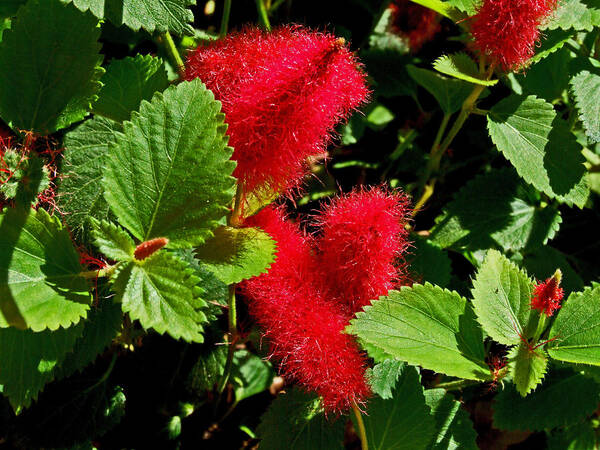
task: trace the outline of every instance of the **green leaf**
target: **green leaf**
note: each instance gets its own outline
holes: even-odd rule
[[[445,55],[438,58],[433,65],[434,69],[444,74],[471,83],[486,86],[492,86],[497,84],[498,80],[485,80],[479,72],[475,63],[466,53],[456,53],[451,55]]]
[[[575,99],[580,118],[582,122],[587,135],[591,142],[600,142],[600,75],[596,73],[592,73],[588,71],[582,71],[571,79],[571,90]]]
[[[225,284],[233,284],[266,272],[275,259],[276,243],[269,235],[257,228],[243,228],[221,227],[215,230],[214,237],[210,239],[202,246],[197,249],[196,254],[202,264]]]
[[[398,383],[393,392],[393,399],[384,400],[378,397],[371,399],[368,405],[367,412],[363,417],[369,448],[376,450],[393,450],[408,449],[412,450],[425,449],[434,434],[434,420],[426,403],[423,388],[420,383],[420,376],[416,368],[406,366]]]
[[[435,427],[436,433],[428,448],[432,450],[448,450],[455,449],[476,450],[478,447],[476,443],[477,434],[474,430],[469,414],[461,407],[461,403],[457,401],[443,389],[429,389],[424,392],[427,405],[429,406],[435,421]]]
[[[523,397],[527,396],[542,380],[546,373],[548,360],[543,348],[530,348],[528,344],[521,342],[518,346],[514,347],[507,355],[509,362],[509,369],[512,376],[512,380],[518,393]]]
[[[36,212],[32,210],[12,209],[0,217],[0,327],[15,326],[19,328],[29,328],[34,331],[55,330],[60,327],[68,327],[86,317],[92,297],[86,280],[78,275],[82,270],[79,260],[79,256],[70,239],[68,230],[62,227],[58,218],[49,216],[42,208]]]
[[[476,13],[479,4],[479,0],[448,0],[445,2],[463,12],[467,13],[468,16],[472,16]]]
[[[413,244],[412,255],[407,258],[409,262],[410,270],[415,276],[412,278],[420,283],[428,282],[441,287],[447,287],[450,281],[451,269],[451,262],[446,252],[441,249],[431,241],[422,238],[417,235],[412,236]]]
[[[7,397],[17,413],[23,408],[29,406],[46,384],[53,379],[53,372],[56,366],[61,364],[68,352],[72,351],[75,342],[82,332],[84,326],[79,325],[70,328],[51,331],[33,332],[29,330],[19,330],[12,328],[0,329],[0,383],[3,387],[3,395]]]
[[[239,402],[247,398],[260,393],[268,389],[272,382],[274,374],[271,364],[263,360],[259,357],[243,349],[235,352],[233,361],[232,376],[232,380],[234,385],[235,401]]]
[[[592,0],[564,0],[560,2],[556,11],[542,28],[553,29],[559,28],[567,30],[570,29],[591,31],[596,26],[600,26],[600,8],[596,3],[595,7]]]
[[[0,89],[0,116],[15,129],[31,130],[41,134],[50,134],[84,118],[101,85],[98,80],[103,71],[99,66],[102,58],[99,53],[100,45],[97,41],[100,34],[96,19],[88,14],[82,14],[71,6],[62,4],[57,0],[31,0],[20,9],[11,29],[4,32],[0,50],[0,86],[10,86],[10,89]]]
[[[568,87],[572,76],[569,69],[569,64],[575,58],[569,50],[565,48],[555,52],[548,56],[543,60],[528,69],[522,80],[522,84],[524,91],[528,94],[532,94],[549,102],[553,102],[556,99],[561,99],[564,92]]]
[[[585,422],[566,429],[560,429],[548,436],[547,440],[548,450],[596,450],[598,445],[595,430],[591,422]]]
[[[364,312],[358,312],[348,328],[347,332],[357,335],[360,340],[379,348],[391,356],[415,365],[449,375],[468,379],[485,380],[490,378],[489,370],[484,361],[483,339],[472,310],[465,300],[456,293],[427,284],[423,285],[416,284],[411,287],[402,287],[400,291],[391,291],[387,297],[383,297],[364,308]]]
[[[394,120],[395,116],[388,108],[381,104],[377,104],[371,105],[370,111],[367,113],[366,120],[367,125],[374,130],[378,131],[382,129],[392,121]]]
[[[107,68],[105,73],[100,80],[104,85],[100,91],[98,100],[93,106],[93,112],[105,116],[118,122],[130,119],[131,112],[138,109],[142,100],[150,100],[156,91],[162,92],[168,87],[169,83],[163,62],[160,58],[156,58],[149,55],[138,55],[134,58],[129,57],[119,60],[113,60]]]
[[[500,429],[537,431],[575,424],[593,413],[597,406],[600,399],[600,385],[593,380],[570,370],[553,370],[549,374],[544,383],[528,396],[523,399],[510,384],[496,396],[494,404],[494,427]]]
[[[549,338],[553,339],[547,346],[549,355],[556,359],[569,362],[596,365],[600,365],[600,284],[594,284],[580,292],[572,293],[564,303],[550,331]]]
[[[138,320],[145,329],[153,329],[161,334],[167,333],[176,339],[181,338],[189,342],[203,342],[201,322],[206,322],[206,317],[199,309],[205,307],[206,303],[199,297],[201,290],[198,286],[199,278],[193,275],[187,264],[174,254],[164,251],[160,251],[140,262],[122,263],[112,279],[115,300],[122,303],[122,308],[125,313],[129,313],[131,320]]]
[[[101,220],[112,217],[107,203],[103,196],[102,178],[104,174],[104,167],[107,153],[109,146],[115,143],[117,133],[122,131],[122,126],[116,122],[102,117],[95,117],[80,125],[65,135],[64,144],[62,179],[60,183],[57,198],[59,207],[64,213],[65,220],[76,237],[81,237],[88,216]]]
[[[444,114],[452,114],[458,111],[461,107],[463,103],[473,90],[472,86],[467,82],[460,80],[446,78],[433,71],[408,65],[406,69],[411,77],[421,86],[427,90],[432,95],[433,95],[439,104]]]
[[[545,37],[539,46],[536,50],[536,54],[529,60],[529,64],[533,65],[560,49],[564,46],[567,41],[571,38],[574,33],[574,30],[565,30],[557,29],[544,33]]]
[[[142,102],[139,113],[133,113],[131,122],[124,122],[124,133],[118,136],[116,145],[109,150],[105,177],[103,181],[106,199],[121,225],[125,226],[139,241],[146,241],[156,237],[166,237],[170,239],[169,248],[180,248],[200,245],[209,237],[228,211],[228,206],[233,196],[234,179],[230,176],[236,163],[228,160],[233,150],[226,146],[227,138],[225,134],[224,116],[220,111],[220,104],[197,78],[190,82],[184,82],[154,96],[151,103]]]
[[[488,129],[493,142],[517,170],[520,176],[539,190],[558,200],[581,207],[585,204],[589,193],[580,145],[576,141],[575,136],[570,132],[565,122],[558,118],[551,104],[532,96],[525,98],[513,95],[503,100],[492,108],[488,117]]]
[[[100,19],[107,19],[117,26],[124,25],[136,31],[142,28],[150,33],[170,31],[176,34],[194,34],[194,29],[191,24],[195,18],[188,7],[196,4],[196,0],[60,0],[66,3],[72,3],[82,11],[89,11]]]
[[[556,234],[562,221],[559,211],[552,207],[539,208],[540,199],[536,191],[529,186],[524,184],[513,170],[507,168],[496,170],[480,175],[466,184],[456,195],[436,220],[436,224],[432,231],[432,241],[444,248],[451,247],[462,250],[473,251],[495,247],[499,247],[505,250],[533,249],[543,245]]]
[[[216,346],[209,352],[200,356],[191,371],[188,380],[188,386],[190,390],[200,396],[205,396],[207,391],[212,391],[218,383],[224,371],[226,363],[228,350],[226,346]]]
[[[398,378],[403,371],[405,364],[401,361],[393,359],[387,359],[380,363],[375,365],[372,369],[368,368],[365,375],[368,380],[373,392],[383,399],[389,399],[393,398],[392,390],[396,385]]]
[[[323,413],[320,403],[320,399],[313,394],[306,393],[295,387],[279,395],[271,404],[261,418],[261,422],[257,429],[257,434],[260,439],[260,449],[265,450],[342,450],[344,447],[342,443],[344,438],[344,420],[328,421]]]
[[[103,220],[101,222],[91,219],[93,227],[92,234],[95,245],[102,254],[110,259],[118,261],[132,261],[134,257],[135,246],[134,242],[131,238],[123,229],[112,223]]]
[[[0,197],[7,199],[15,199],[23,204],[34,203],[37,201],[37,195],[42,192],[50,186],[49,175],[49,171],[44,165],[44,161],[33,152],[26,152],[9,148],[3,152],[2,159],[2,172],[0,172]]]
[[[526,274],[496,250],[489,250],[473,284],[473,305],[479,322],[486,333],[497,342],[507,345],[514,345],[521,342],[521,337],[527,338],[537,323],[533,318],[537,318],[537,313],[532,313],[530,305],[533,288],[532,282]]]
[[[561,269],[562,275],[561,285],[567,294],[573,291],[578,291],[584,289],[584,284],[582,278],[577,274],[564,255],[559,251],[549,246],[545,246],[538,249],[531,254],[526,255],[522,263],[523,267],[527,270],[530,275],[534,276],[539,280],[544,280],[552,276],[557,268]]]

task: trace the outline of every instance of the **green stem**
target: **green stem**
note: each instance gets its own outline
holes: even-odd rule
[[[117,267],[118,263],[117,264],[103,268],[103,269],[91,271],[84,271],[79,273],[79,276],[87,279],[91,279],[109,277],[113,274]]]
[[[230,14],[231,8],[232,0],[225,0],[221,23],[219,35],[221,38],[225,36],[227,34]]]
[[[480,384],[480,381],[474,380],[459,380],[451,382],[442,383],[435,386],[436,389],[440,388],[449,391],[459,390],[470,386],[474,386]]]
[[[110,363],[107,369],[98,381],[84,391],[86,393],[87,393],[99,386],[106,381],[112,372],[114,368],[118,355],[119,354],[115,351],[112,356],[111,362]]]
[[[224,371],[218,386],[218,393],[221,394],[224,390],[229,380],[232,367],[235,348],[235,343],[237,339],[237,322],[236,307],[235,284],[229,285],[229,295],[228,304],[229,308],[228,315],[229,335],[228,339],[229,345],[228,353]]]
[[[365,426],[363,421],[361,412],[355,402],[352,406],[358,427],[358,433],[360,438],[361,444],[361,450],[368,450],[368,443]]]
[[[259,21],[262,27],[269,31],[271,30],[271,27],[266,8],[264,4],[263,0],[256,0],[256,4],[259,17]]]
[[[175,66],[179,76],[181,80],[185,79],[185,67],[184,63],[174,42],[172,37],[168,31],[162,35],[164,44],[168,55],[171,61]]]

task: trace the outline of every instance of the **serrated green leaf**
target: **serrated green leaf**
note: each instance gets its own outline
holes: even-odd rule
[[[115,301],[121,302],[123,311],[129,314],[131,320],[139,320],[141,325],[146,329],[153,329],[161,334],[167,333],[176,339],[181,338],[189,342],[203,342],[202,323],[206,321],[206,317],[199,309],[206,307],[206,302],[199,297],[200,289],[197,285],[200,280],[192,274],[186,263],[172,253],[160,251],[141,262],[122,263],[112,279],[112,287],[115,293]]]
[[[245,350],[241,349],[236,351],[234,355],[232,372],[231,373],[231,380],[234,386],[235,401],[239,402],[247,398],[260,393],[268,389],[272,382],[274,374],[271,364],[263,360],[259,357]]]
[[[344,447],[342,443],[344,438],[344,420],[330,421],[326,419],[321,407],[320,400],[313,394],[308,394],[295,387],[279,395],[271,404],[261,418],[261,422],[257,429],[257,434],[260,439],[260,449],[265,450],[342,450]]]
[[[70,328],[53,331],[32,332],[31,330],[18,330],[12,327],[0,329],[0,383],[3,387],[3,395],[7,397],[17,413],[30,405],[31,401],[36,399],[38,394],[48,382],[52,380],[55,367],[65,359],[68,352],[72,350],[84,327],[80,324]]]
[[[67,229],[63,228],[58,218],[49,216],[42,208],[37,211],[18,209],[12,209],[0,217],[0,327],[15,326],[19,328],[29,328],[34,331],[55,330],[60,327],[68,327],[86,317],[92,297],[86,280],[78,275],[82,270],[77,252],[72,243]]]
[[[598,447],[595,430],[591,422],[585,422],[566,429],[557,430],[553,433],[548,435],[547,440],[548,450],[596,450]]]
[[[443,389],[429,389],[424,392],[427,405],[429,406],[435,421],[435,433],[434,438],[429,444],[428,449],[435,450],[449,450],[453,449],[474,450],[478,448],[476,441],[477,436],[468,413],[461,407],[461,403],[457,401]]]
[[[572,293],[565,302],[550,330],[549,339],[553,339],[547,346],[548,353],[553,358],[564,361],[585,364],[600,365],[600,284],[594,284],[580,292]]]
[[[600,8],[597,4],[593,5],[593,0],[563,0],[559,5],[555,12],[542,28],[551,29],[559,28],[567,30],[570,29],[591,31],[596,26],[600,25]]]
[[[521,83],[525,93],[534,95],[547,101],[552,102],[557,99],[561,99],[564,92],[568,87],[571,76],[569,66],[574,57],[570,50],[564,48],[549,55],[544,59],[531,67],[527,71],[524,75]]]
[[[528,338],[530,332],[535,331],[537,313],[532,313],[530,305],[533,288],[532,283],[526,274],[496,250],[489,250],[487,255],[475,278],[472,291],[474,308],[478,320],[485,332],[497,342],[507,345],[514,345],[521,342],[521,337]]]
[[[404,369],[405,363],[401,361],[393,359],[385,359],[382,363],[376,364],[372,369],[368,368],[365,375],[371,387],[372,391],[384,400],[393,398],[392,391],[396,385],[398,378]]]
[[[269,235],[257,228],[243,228],[221,227],[214,230],[214,237],[210,239],[203,245],[197,249],[196,254],[202,264],[225,284],[233,284],[260,274],[266,272],[275,259],[276,243]]]
[[[463,12],[467,13],[468,16],[472,16],[476,13],[479,4],[479,0],[448,0],[445,2]]]
[[[426,403],[423,388],[420,383],[420,376],[415,367],[406,366],[393,392],[393,398],[386,400],[376,397],[369,402],[366,413],[363,417],[369,448],[376,450],[393,450],[408,449],[412,450],[425,449],[434,434],[434,420]]]
[[[400,291],[390,291],[389,295],[372,302],[371,306],[365,307],[363,312],[358,312],[348,328],[347,332],[357,335],[360,340],[377,347],[393,357],[432,370],[461,378],[487,380],[490,376],[489,370],[484,360],[483,337],[472,310],[465,300],[456,293],[427,284],[423,285],[416,284],[411,287],[402,287]]]
[[[2,156],[2,170],[0,173],[0,197],[7,199],[15,199],[23,204],[34,202],[37,200],[37,194],[44,191],[50,185],[49,178],[49,171],[44,165],[44,161],[32,152],[26,153],[16,149],[10,149],[5,150]]]
[[[485,80],[479,72],[475,63],[466,53],[456,53],[454,54],[441,56],[433,64],[434,69],[444,74],[471,83],[486,86],[492,86],[497,84],[498,80]]]
[[[592,73],[588,71],[582,71],[570,80],[571,90],[575,99],[580,118],[582,122],[587,135],[591,142],[600,142],[600,75],[596,73]]]
[[[568,294],[573,291],[578,291],[584,289],[584,284],[582,278],[577,274],[564,255],[560,251],[548,246],[543,246],[532,253],[525,256],[522,263],[523,266],[531,276],[535,276],[539,280],[544,280],[552,276],[558,267],[563,274],[561,284],[566,294]]]
[[[93,229],[91,233],[94,240],[94,244],[102,254],[110,259],[118,261],[132,261],[134,258],[135,244],[133,240],[123,229],[112,223],[104,220],[100,222],[94,219],[91,219]]]
[[[406,69],[411,77],[421,86],[434,96],[442,110],[446,114],[452,114],[458,111],[466,99],[471,93],[473,89],[471,85],[463,80],[449,79],[442,76],[433,71],[408,65]]]
[[[101,79],[103,86],[98,96],[98,100],[93,106],[93,112],[107,117],[118,122],[130,119],[131,112],[138,109],[142,100],[150,100],[155,92],[162,92],[170,85],[168,80],[163,61],[159,58],[148,55],[138,55],[134,58],[130,56],[120,60],[113,60],[107,68]]]
[[[451,262],[446,252],[429,240],[424,239],[416,235],[412,237],[413,243],[412,255],[406,257],[409,262],[410,270],[416,276],[412,278],[420,283],[428,282],[441,287],[447,287],[450,281],[451,269]]]
[[[89,14],[83,14],[72,6],[61,4],[59,0],[30,0],[18,13],[12,24],[12,28],[3,32],[3,40],[0,46],[0,86],[11,86],[0,90],[0,116],[15,129],[31,130],[41,134],[50,134],[84,118],[101,85],[98,80],[103,72],[99,65],[102,58],[99,53],[100,45],[97,41],[100,34],[96,19]]]
[[[230,176],[236,163],[230,160],[231,148],[226,146],[227,138],[225,134],[224,116],[220,111],[220,104],[197,78],[190,82],[184,82],[154,96],[151,103],[142,102],[139,113],[133,113],[132,122],[124,122],[124,134],[120,134],[115,145],[109,150],[106,172],[103,182],[106,199],[121,225],[125,226],[139,241],[146,241],[156,237],[168,237],[170,248],[180,248],[200,245],[209,237],[228,211],[228,206],[233,196],[234,179]]]
[[[66,3],[72,3],[82,11],[89,11],[100,19],[107,19],[117,26],[124,25],[136,31],[142,28],[150,33],[170,31],[176,34],[193,34],[194,28],[190,25],[193,21],[194,17],[188,7],[196,4],[196,0],[60,0]]]
[[[565,30],[557,29],[544,33],[545,36],[539,46],[536,50],[536,54],[529,60],[529,64],[533,65],[537,63],[555,52],[561,49],[574,33],[574,30]]]
[[[594,381],[578,373],[568,370],[552,370],[542,384],[532,393],[523,399],[510,384],[496,396],[494,404],[494,426],[499,429],[539,431],[556,427],[562,427],[577,423],[585,417],[592,414],[596,408],[600,399],[600,385]]]
[[[207,391],[211,391],[215,388],[223,373],[226,363],[228,350],[226,346],[216,346],[209,352],[201,355],[198,359],[190,373],[188,380],[188,388],[200,396],[205,396]]]
[[[512,380],[518,393],[523,397],[527,396],[541,382],[546,373],[548,360],[545,351],[541,348],[530,348],[528,344],[521,342],[518,346],[514,347],[507,355],[509,362],[509,371],[512,376]]]
[[[524,97],[513,95],[503,100],[493,107],[488,115],[488,129],[493,142],[517,170],[520,176],[539,190],[554,198],[564,202],[582,207],[585,203],[589,194],[589,189],[585,175],[584,159],[581,153],[581,148],[563,120],[557,117],[552,105],[534,96]]]
[[[443,214],[438,217],[431,237],[434,243],[444,248],[449,247],[470,251],[498,247],[508,250],[533,249],[543,245],[556,234],[562,221],[559,210],[552,207],[539,208],[539,196],[533,188],[524,184],[512,169],[499,169],[483,174],[468,182],[445,208]]]
[[[59,186],[57,199],[60,210],[64,212],[65,220],[76,237],[81,237],[88,217],[104,220],[112,217],[107,203],[103,196],[102,180],[108,147],[116,142],[117,133],[122,131],[122,125],[109,119],[101,117],[95,117],[80,125],[65,135],[64,144],[62,179]]]

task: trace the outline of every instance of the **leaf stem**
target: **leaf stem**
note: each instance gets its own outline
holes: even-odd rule
[[[352,406],[353,411],[355,416],[358,427],[358,432],[361,442],[361,450],[368,450],[368,443],[365,426],[363,421],[361,412],[356,403],[354,402]]]
[[[165,45],[165,48],[169,57],[176,68],[178,74],[180,79],[183,80],[185,79],[185,66],[183,61],[176,46],[170,33],[168,31],[162,34],[163,41]]]
[[[271,30],[271,27],[266,8],[264,3],[263,0],[256,0],[257,11],[259,16],[259,21],[262,27],[269,31]]]
[[[79,273],[79,276],[87,279],[91,279],[109,277],[113,274],[117,267],[119,263],[106,267],[102,269],[89,271],[83,271]]]
[[[229,380],[232,367],[235,348],[235,344],[237,339],[237,322],[236,307],[235,284],[229,285],[229,295],[228,304],[229,308],[228,315],[229,335],[228,339],[229,343],[228,353],[224,371],[218,386],[218,393],[221,394],[224,390]]]
[[[228,29],[229,20],[231,8],[232,0],[225,0],[223,12],[221,22],[219,36],[221,38],[227,35]]]
[[[439,384],[434,388],[439,389],[445,389],[446,391],[450,391],[459,390],[466,387],[473,386],[480,384],[480,381],[474,380],[457,380],[455,381]]]

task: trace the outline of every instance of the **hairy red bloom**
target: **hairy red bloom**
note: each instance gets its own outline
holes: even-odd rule
[[[506,70],[514,70],[523,66],[535,53],[535,46],[540,37],[539,26],[542,22],[556,8],[557,0],[483,0],[481,6],[476,15],[472,17],[470,28],[476,49],[481,53],[489,56],[493,62],[499,65]]]
[[[337,301],[350,316],[374,299],[384,295],[401,281],[401,274],[396,263],[408,244],[407,239],[408,232],[405,227],[409,209],[408,200],[405,196],[386,192],[380,189],[357,190],[349,195],[336,199],[324,208],[319,219],[322,233],[319,243],[321,251],[319,259],[324,269],[328,271],[329,295]]]
[[[135,259],[139,261],[146,259],[157,251],[164,247],[169,243],[168,239],[163,237],[159,237],[141,243],[135,248],[134,255]]]
[[[307,171],[306,158],[324,152],[336,125],[347,117],[364,102],[368,94],[364,75],[357,60],[341,40],[330,34],[316,32],[297,26],[286,26],[267,32],[254,28],[248,28],[198,48],[189,55],[187,63],[187,79],[200,78],[222,103],[228,126],[229,143],[234,149],[233,159],[238,163],[233,175],[244,184],[246,192],[267,188],[278,191],[297,186]]]
[[[389,6],[392,12],[392,30],[398,34],[407,38],[412,51],[418,51],[425,43],[429,41],[439,32],[440,28],[439,21],[440,17],[435,11],[412,2],[409,0],[395,0]]]
[[[548,278],[545,282],[539,283],[535,286],[533,297],[531,300],[531,308],[535,309],[549,317],[551,317],[556,310],[560,309],[562,300],[564,295],[563,289],[560,286],[562,275],[561,271],[558,269],[552,277]]]
[[[306,388],[322,396],[325,409],[330,412],[343,412],[355,403],[363,403],[370,393],[364,377],[366,362],[353,337],[342,333],[349,321],[351,308],[358,308],[369,300],[387,293],[398,276],[391,263],[406,245],[406,233],[401,224],[405,217],[406,205],[404,197],[374,190],[355,192],[332,203],[317,220],[323,230],[322,237],[316,239],[303,233],[297,225],[285,219],[280,209],[268,208],[246,221],[246,225],[261,227],[278,242],[277,260],[267,273],[242,283],[240,289],[248,300],[250,313],[264,329],[271,342],[272,356],[282,362],[282,370]],[[340,251],[332,256],[329,248],[332,244]],[[352,260],[347,265],[339,263],[345,258]],[[380,252],[366,249],[371,244]],[[351,238],[361,242],[356,245],[350,243]],[[346,293],[353,298],[344,300]],[[348,226],[347,232],[342,231],[343,226]],[[390,238],[387,233],[399,235]],[[332,243],[338,237],[341,243]],[[358,211],[360,205],[366,210]]]

